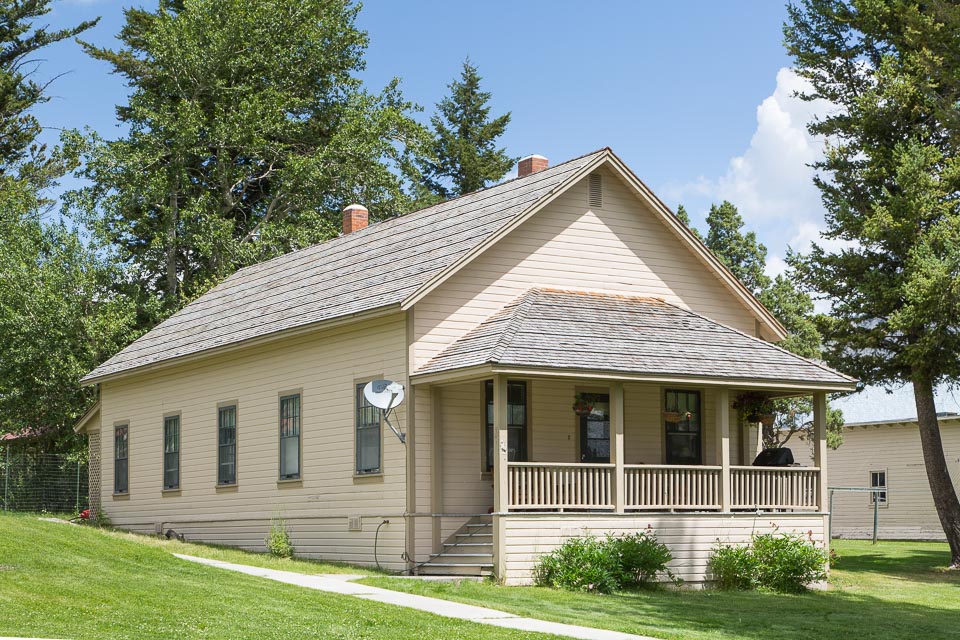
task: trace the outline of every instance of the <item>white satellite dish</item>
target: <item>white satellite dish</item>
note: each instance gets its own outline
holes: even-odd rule
[[[389,380],[374,380],[364,386],[363,393],[366,400],[373,406],[380,409],[382,418],[403,444],[405,444],[405,434],[401,433],[389,420],[389,413],[393,411],[396,418],[395,409],[404,401],[404,388],[402,384]]]
[[[388,380],[375,380],[366,384],[363,391],[364,396],[371,405],[385,411],[389,411],[400,405],[404,399],[404,389],[402,384]]]

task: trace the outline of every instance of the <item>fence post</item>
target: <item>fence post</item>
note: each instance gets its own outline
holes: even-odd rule
[[[4,505],[3,509],[6,513],[8,509],[8,491],[10,467],[10,448],[9,445],[6,447],[5,462],[4,487]]]
[[[872,543],[876,546],[878,539],[878,522],[879,492],[871,494],[873,498],[874,508],[873,531],[873,538]]]
[[[75,497],[76,495],[75,513],[79,515],[80,509],[80,494],[79,496],[80,488],[80,460],[78,459],[76,463],[77,467],[76,482],[76,488]]]

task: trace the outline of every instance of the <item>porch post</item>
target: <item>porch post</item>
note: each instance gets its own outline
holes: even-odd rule
[[[443,501],[443,437],[442,426],[440,422],[441,387],[430,386],[429,391],[431,398],[431,445],[432,449],[431,464],[431,510],[434,515],[431,519],[431,532],[433,553],[440,553],[442,549],[442,520],[437,514],[442,513],[444,508]]]
[[[717,433],[716,437],[717,459],[721,467],[720,504],[722,512],[729,512],[731,504],[730,434],[730,420],[729,389],[724,388],[716,390],[716,399],[715,421]]]
[[[819,468],[818,489],[818,507],[821,512],[826,512],[828,503],[827,460],[826,394],[822,392],[813,393],[813,419],[814,441],[814,464]]]
[[[624,458],[624,390],[622,382],[616,381],[611,384],[611,402],[610,413],[612,432],[611,462],[615,465],[613,476],[613,502],[616,513],[623,513],[625,509],[625,481]]]
[[[496,578],[501,581],[505,580],[505,515],[509,506],[508,465],[508,452],[507,377],[502,374],[496,374],[493,381],[493,398],[495,443],[494,456],[494,510],[493,519],[494,565]]]

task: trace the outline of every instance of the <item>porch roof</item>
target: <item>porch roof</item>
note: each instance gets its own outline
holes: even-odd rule
[[[597,372],[653,379],[721,380],[728,383],[823,390],[852,390],[856,380],[815,361],[805,359],[776,346],[659,299],[590,292],[534,288],[446,348],[414,373],[415,379],[439,379],[446,373],[472,369],[499,371],[523,370],[542,371]]]

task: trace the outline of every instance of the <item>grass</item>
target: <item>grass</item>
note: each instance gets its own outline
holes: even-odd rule
[[[853,637],[904,639],[956,637],[960,624],[960,573],[944,570],[950,559],[946,544],[917,542],[881,542],[876,547],[865,541],[837,541],[833,547],[842,557],[831,576],[831,590],[800,595],[706,591],[676,591],[656,589],[609,595],[578,594],[534,587],[501,587],[491,583],[435,583],[377,576],[363,580],[367,584],[505,610],[516,614],[668,639],[766,639],[791,640]]]
[[[280,560],[264,555],[38,520],[36,516],[0,515],[0,636],[101,638],[293,638],[370,639],[408,637],[477,638],[546,638],[537,634],[524,633],[450,619],[357,598],[320,592],[186,562],[171,556],[171,552],[307,573],[364,572],[353,567],[297,560]]]

